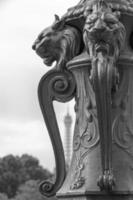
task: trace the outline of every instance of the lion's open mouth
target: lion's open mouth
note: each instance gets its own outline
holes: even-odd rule
[[[37,54],[43,59],[47,57],[51,57],[50,56],[48,52],[48,44],[47,46],[43,45],[45,44],[41,42],[41,43],[36,44],[36,45],[35,49]]]
[[[99,40],[101,41],[98,41],[95,45],[96,52],[103,52],[108,53],[109,46],[108,43],[103,40]]]
[[[48,54],[50,53],[47,53],[47,51],[41,47],[40,46],[37,50],[36,48],[36,53],[43,59],[45,58],[50,59],[48,58],[52,56]]]
[[[47,66],[51,66],[54,60],[53,58],[49,56],[50,57],[44,57],[43,60],[44,64],[49,65]]]

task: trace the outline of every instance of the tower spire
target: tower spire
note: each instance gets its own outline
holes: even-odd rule
[[[71,157],[71,132],[72,118],[69,111],[69,106],[67,106],[67,112],[64,118],[65,132],[65,139],[64,143],[65,149],[64,147],[65,151],[65,156],[67,165],[71,164],[70,163]]]

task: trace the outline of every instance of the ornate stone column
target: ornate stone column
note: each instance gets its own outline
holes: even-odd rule
[[[76,200],[80,199],[97,200],[122,200],[124,199],[129,200],[133,199],[133,94],[133,36],[132,30],[133,26],[133,0],[81,0],[78,5],[69,9],[67,13],[60,19],[56,14],[54,23],[49,27],[43,30],[34,43],[33,48],[36,52],[43,60],[46,65],[51,65],[56,60],[55,67],[42,77],[39,85],[38,92],[40,105],[45,122],[47,126],[54,150],[56,163],[56,177],[55,184],[45,180],[40,186],[40,190],[43,195],[49,197],[56,194],[58,198],[62,200],[67,199]],[[64,102],[68,101],[75,97],[75,109],[76,117],[73,141],[73,155],[70,168],[67,174],[65,172],[65,165],[64,154],[59,131],[53,107],[53,100]]]

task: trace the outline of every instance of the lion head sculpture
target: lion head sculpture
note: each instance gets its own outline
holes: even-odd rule
[[[52,26],[46,28],[40,33],[38,37],[34,43],[32,48],[35,50],[38,55],[42,58],[44,62],[47,66],[51,66],[54,61],[56,61],[56,69],[63,69],[68,61],[69,61],[78,54],[79,54],[80,50],[81,39],[80,32],[75,28],[68,25],[65,25],[65,22],[60,20],[58,16],[55,16],[56,19]]]
[[[123,44],[124,44],[125,36],[125,29],[123,25],[119,20],[120,14],[118,11],[114,13],[107,3],[102,0],[93,5],[91,13],[87,13],[86,20],[84,28],[84,41],[87,51],[90,55],[91,57],[95,57],[98,51],[99,52],[100,51],[113,57],[118,57]]]

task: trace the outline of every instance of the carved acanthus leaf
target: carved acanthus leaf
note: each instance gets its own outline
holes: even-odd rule
[[[95,96],[92,86],[90,82],[89,71],[87,67],[83,69],[78,69],[74,71],[73,71],[75,78],[77,87],[76,94],[76,110],[75,108],[76,114],[76,121],[74,135],[73,144],[73,148],[75,155],[78,159],[76,165],[75,172],[70,189],[73,190],[81,188],[85,183],[85,178],[82,173],[85,168],[89,166],[84,165],[84,160],[90,152],[91,151],[96,147],[99,142],[99,135],[97,119]]]

